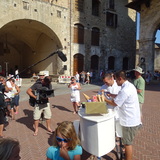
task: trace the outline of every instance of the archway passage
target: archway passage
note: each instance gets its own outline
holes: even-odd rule
[[[34,20],[26,19],[19,19],[6,24],[0,29],[0,63],[2,66],[3,70],[7,71],[6,70],[6,63],[3,62],[8,62],[8,73],[12,72],[15,70],[15,66],[19,68],[19,72],[23,71],[24,69],[41,60],[49,55],[58,49],[62,48],[61,45],[60,41],[57,36],[56,33],[43,23]],[[49,71],[50,75],[55,74],[58,72],[57,55],[53,55],[55,56],[51,57],[45,61],[35,66],[29,70],[23,73],[21,73],[22,77],[24,77],[31,76],[33,72],[37,73],[41,70],[45,70]],[[60,62],[58,61],[58,63],[62,63]]]
[[[79,54],[75,54],[74,57],[73,71],[73,74],[74,76],[77,71],[79,73],[83,71],[84,61],[84,56],[82,54],[78,53]]]

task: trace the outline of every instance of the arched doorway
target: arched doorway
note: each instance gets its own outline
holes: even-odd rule
[[[78,53],[74,55],[74,59],[73,68],[73,74],[74,76],[77,71],[79,73],[82,72],[84,68],[83,69],[84,63],[84,56],[82,54]]]
[[[123,68],[122,66],[123,70],[128,70],[128,57],[124,57],[123,60]]]
[[[91,70],[97,71],[95,70],[98,70],[99,64],[99,57],[97,55],[93,55],[92,57],[91,55],[91,68],[90,66]]]
[[[108,70],[114,70],[115,61],[115,57],[111,56],[108,58]]]

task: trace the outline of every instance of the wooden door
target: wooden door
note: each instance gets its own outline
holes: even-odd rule
[[[83,55],[78,53],[79,54],[75,54],[74,57],[73,70],[73,75],[75,75],[76,71],[79,73],[83,71],[84,67],[84,56]]]

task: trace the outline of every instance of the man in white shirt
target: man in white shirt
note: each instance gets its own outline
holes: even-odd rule
[[[80,76],[78,72],[76,72],[75,76],[76,82],[80,83],[79,82],[79,80]]]
[[[104,92],[106,97],[111,100],[112,98],[113,100],[113,96],[116,96],[121,89],[121,87],[117,85],[116,81],[115,81],[112,73],[106,73],[103,78],[104,85],[101,86],[100,91],[100,95],[102,91],[103,92]],[[111,109],[115,108],[114,107],[108,104],[108,108]]]
[[[109,104],[113,106],[118,106],[119,108],[120,124],[122,127],[123,139],[124,147],[125,145],[126,160],[132,160],[133,151],[132,146],[132,145],[135,135],[140,127],[141,123],[139,103],[136,89],[133,84],[129,82],[126,78],[126,74],[124,71],[120,71],[116,73],[115,74],[115,78],[118,85],[121,86],[121,89],[118,94],[114,99],[110,100],[106,98],[105,97],[105,101]]]

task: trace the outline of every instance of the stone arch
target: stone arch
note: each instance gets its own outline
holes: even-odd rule
[[[154,70],[154,63],[155,45],[155,35],[158,28],[159,30],[160,24],[160,11],[158,7],[157,7],[160,3],[158,0],[156,0],[152,3],[151,3],[149,8],[145,7],[145,5],[141,5],[140,16],[141,20],[140,27],[140,31],[139,48],[139,57],[136,61],[136,65],[142,65],[140,60],[142,59],[140,58],[145,58],[145,64],[143,64],[143,65],[145,69],[144,71],[146,72],[148,70],[152,72],[153,74]]]
[[[7,44],[11,52],[9,55],[4,54],[6,55],[1,56],[1,59],[4,59],[9,62],[9,67],[13,68],[16,65],[20,66],[19,68],[20,72],[22,71],[29,66],[33,65],[35,63],[40,60],[41,60],[57,50],[62,48],[62,45],[59,38],[55,32],[45,24],[41,22],[35,20],[27,19],[17,19],[19,20],[14,20],[8,23],[3,25],[3,26],[0,30],[0,43],[1,43],[5,45],[6,42],[5,38],[7,34]],[[63,67],[58,68],[61,64],[61,63],[58,59],[56,54],[55,56],[51,57],[39,65],[35,66],[31,68],[31,72],[37,72],[41,70],[48,70],[52,76],[52,74],[57,74],[62,68]],[[25,72],[24,75],[26,74]]]

